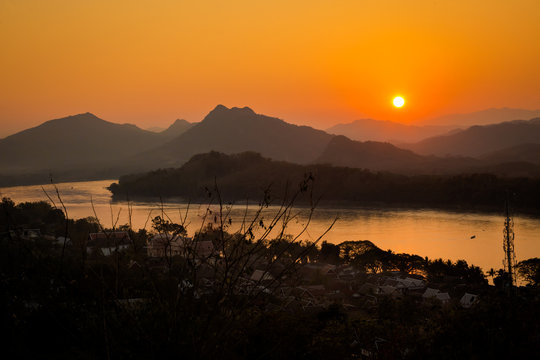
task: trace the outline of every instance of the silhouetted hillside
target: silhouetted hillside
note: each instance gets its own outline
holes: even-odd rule
[[[387,143],[354,141],[342,136],[336,136],[310,127],[293,125],[279,119],[257,114],[248,108],[229,108],[219,105],[199,123],[191,124],[180,119],[162,133],[153,133],[128,124],[121,125],[104,121],[89,113],[49,121],[37,127],[29,129],[0,140],[0,186],[46,182],[50,172],[57,181],[113,178],[125,173],[145,171],[158,168],[181,166],[195,154],[217,151],[229,154],[250,151],[261,153],[264,157],[301,164],[320,163],[410,174],[442,174],[468,172],[488,172],[512,176],[539,176],[539,165],[533,165],[534,155],[520,155],[480,160],[459,156],[445,157],[423,156]],[[524,142],[538,143],[540,138],[540,119],[526,121],[517,121],[482,127],[475,127],[447,136],[432,138],[409,146],[412,150],[424,153],[480,155]]]
[[[477,125],[483,125],[494,124],[502,122],[511,121],[517,119],[529,120],[540,116],[540,110],[512,109],[514,108],[492,108],[465,114],[453,114],[445,115],[432,119],[420,123],[422,124],[465,127]]]
[[[525,212],[538,212],[540,208],[540,179],[522,178],[504,178],[486,174],[475,174],[447,176],[443,175],[424,175],[410,176],[387,173],[378,173],[360,169],[322,165],[300,165],[270,160],[252,152],[230,155],[214,152],[195,156],[180,168],[172,169],[162,169],[146,173],[120,177],[119,183],[112,184],[110,188],[114,199],[120,200],[142,198],[180,198],[186,200],[205,202],[209,201],[208,190],[212,191],[217,183],[224,202],[252,200],[259,201],[266,197],[278,202],[282,200],[288,187],[289,195],[298,189],[299,184],[313,178],[313,194],[315,198],[322,198],[321,205],[330,204],[352,204],[359,205],[386,204],[398,206],[413,207],[420,206],[503,211],[507,190],[513,195],[513,202],[515,210]],[[299,204],[310,202],[309,191],[296,201]],[[264,190],[271,187],[270,197]]]
[[[499,167],[492,167],[493,163],[487,163],[480,160],[467,157],[456,156],[446,157],[427,156],[419,155],[409,150],[405,150],[388,143],[374,142],[360,142],[351,140],[343,136],[336,136],[329,144],[323,153],[315,162],[320,163],[326,163],[334,165],[369,169],[375,171],[389,171],[406,174],[445,174],[476,173],[481,172],[497,174],[503,174],[507,176],[522,176],[526,174],[530,176],[539,176],[540,172],[538,167],[531,164],[524,164],[519,174],[514,174],[503,165]]]
[[[328,133],[347,136],[348,138],[359,141],[377,141],[390,142],[394,144],[416,142],[429,137],[446,133],[454,129],[454,127],[448,126],[415,126],[402,124],[389,121],[383,121],[371,119],[362,119],[346,124],[338,124],[327,129]]]
[[[232,199],[239,198],[249,198],[258,200],[266,187],[273,183],[275,189],[283,190],[288,176],[295,178],[303,176],[304,169],[301,165],[275,161],[264,158],[258,153],[251,152],[229,155],[213,151],[209,153],[195,155],[179,169],[161,169],[142,174],[122,176],[119,181],[120,186],[111,186],[114,197],[124,199],[126,195],[149,197],[177,197],[201,199],[207,199],[205,188],[212,189],[216,179],[224,195]]]
[[[316,159],[315,163],[324,163],[334,165],[369,169],[374,170],[391,170],[400,171],[408,169],[412,167],[417,168],[419,165],[427,163],[427,159],[408,150],[401,149],[391,144],[371,141],[363,142],[354,141],[344,136],[336,136],[330,142],[322,154]]]
[[[180,135],[195,125],[197,123],[191,123],[185,120],[181,119],[178,119],[166,129],[158,133],[161,135],[169,139],[171,139]]]
[[[158,145],[162,140],[161,136],[129,124],[116,124],[102,120],[90,113],[86,113],[48,121],[36,127],[28,129],[0,140],[0,165],[4,174],[25,172],[32,171],[61,169],[66,171],[75,168],[81,169],[91,167],[97,167],[101,169],[113,165],[118,166],[117,162],[130,155]]]
[[[538,164],[540,165],[540,139],[538,143],[528,143],[510,147],[483,155],[481,159],[491,162],[526,162]]]
[[[167,129],[162,127],[156,126],[152,126],[154,127],[146,128],[145,130],[157,133],[163,132],[163,131]]]
[[[493,125],[479,126],[474,126],[460,132],[451,135],[429,138],[415,144],[401,145],[406,148],[421,154],[448,155],[456,155],[477,157],[492,152],[527,143],[540,143],[540,118],[536,118],[528,121],[518,120]]]
[[[170,166],[176,166],[185,162],[193,155],[214,150],[226,153],[236,153],[246,151],[255,151],[274,159],[302,163],[312,162],[324,149],[332,137],[323,131],[314,129],[310,127],[293,125],[279,119],[257,114],[249,108],[229,108],[219,105],[200,122],[175,139],[160,147],[133,157],[130,161],[149,165]]]

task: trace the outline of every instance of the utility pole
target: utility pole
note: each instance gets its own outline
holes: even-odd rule
[[[503,248],[505,255],[503,263],[505,272],[507,273],[509,290],[511,291],[512,287],[514,286],[515,280],[516,262],[515,258],[514,243],[514,233],[513,229],[514,223],[512,217],[510,216],[509,201],[509,196],[507,196],[506,205],[506,215],[503,232],[504,236],[503,243]]]

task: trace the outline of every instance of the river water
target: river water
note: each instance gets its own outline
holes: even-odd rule
[[[382,249],[417,254],[424,257],[455,260],[462,259],[485,270],[501,268],[504,254],[502,249],[504,217],[500,215],[473,212],[469,213],[427,209],[405,209],[348,207],[344,208],[316,208],[308,225],[309,208],[293,208],[292,212],[295,216],[287,225],[287,233],[297,236],[307,224],[307,230],[300,235],[299,239],[314,241],[337,219],[336,224],[322,239],[332,243],[338,243],[349,240],[370,240]],[[152,217],[164,214],[173,221],[180,222],[184,219],[190,236],[206,222],[213,222],[218,211],[216,206],[192,204],[170,201],[162,204],[153,202],[112,202],[110,192],[105,188],[116,180],[63,183],[57,185],[58,191],[70,218],[80,218],[97,215],[103,226],[108,227],[130,223],[134,229],[145,228],[150,229]],[[519,215],[514,217],[515,247],[517,261],[540,256],[540,218]],[[16,202],[49,200],[46,194],[60,207],[58,197],[52,185],[0,188],[0,197],[9,197]],[[230,230],[235,231],[240,227],[246,213],[246,205],[232,205],[227,221],[231,218]],[[265,224],[278,212],[278,207],[270,207],[264,210],[263,217]],[[249,206],[246,219],[251,219],[258,206]],[[209,207],[213,214],[207,213]]]

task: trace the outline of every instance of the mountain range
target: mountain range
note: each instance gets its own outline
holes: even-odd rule
[[[23,176],[27,181],[39,173],[42,182],[44,174],[60,175],[61,179],[78,180],[90,178],[113,178],[127,173],[147,171],[152,169],[181,166],[194,155],[214,151],[230,154],[251,151],[271,159],[300,164],[320,163],[402,173],[449,173],[485,171],[512,175],[515,168],[515,174],[536,176],[539,172],[540,119],[507,122],[495,125],[477,126],[426,139],[419,142],[398,147],[389,143],[373,141],[357,141],[344,136],[338,136],[306,126],[293,125],[278,118],[257,114],[250,108],[228,108],[219,104],[199,123],[178,120],[167,129],[158,133],[141,129],[133,125],[108,122],[88,113],[48,121],[37,127],[28,129],[0,140],[0,185],[17,183],[17,176]]]
[[[432,137],[413,144],[402,144],[402,147],[409,149],[419,154],[444,156],[449,155],[459,156],[484,157],[494,157],[491,153],[502,151],[503,154],[506,149],[518,147],[512,151],[517,157],[511,156],[511,151],[505,154],[506,160],[520,160],[524,158],[522,154],[517,154],[529,150],[530,146],[522,147],[526,144],[540,144],[540,118],[536,118],[529,120],[517,120],[482,126],[473,126],[461,131],[456,132],[448,135]]]
[[[47,121],[40,125],[17,133],[0,140],[0,185],[10,185],[47,182],[50,175],[59,180],[74,180],[117,177],[123,173],[140,169],[124,161],[135,153],[153,148],[179,135],[192,125],[184,120],[178,120],[169,127],[160,133],[143,130],[132,124],[117,124],[103,120],[90,113],[85,113]]]
[[[350,123],[342,124],[338,124],[326,129],[326,132],[333,134],[346,136],[353,140],[362,141],[378,141],[389,142],[398,145],[402,143],[413,143],[432,136],[444,134],[456,129],[456,126],[433,126],[427,125],[423,126],[409,125],[389,121],[385,121],[370,119],[361,119]]]
[[[162,137],[158,134],[143,130],[131,124],[117,124],[105,121],[90,113],[86,113],[48,121],[34,128],[28,129],[0,140],[0,165],[3,173],[16,173],[30,170],[34,171],[64,169],[91,165],[102,166],[112,166],[126,157],[133,153],[134,147],[144,150],[154,147],[162,141]]]
[[[138,153],[133,159],[140,163],[153,164],[158,163],[165,167],[178,166],[190,159],[194,154],[205,153],[213,150],[228,153],[236,153],[246,151],[253,151],[276,160],[283,160],[301,164],[313,161],[325,148],[332,138],[329,133],[306,126],[301,126],[290,124],[280,119],[257,114],[251,109],[247,107],[241,108],[234,107],[230,109],[222,105],[218,105],[202,121],[174,139],[149,151]]]
[[[509,162],[513,161],[534,163],[540,165],[540,143],[527,143],[506,148],[486,154],[480,157],[483,160],[489,161],[493,163],[502,162]]]
[[[493,108],[469,113],[459,114],[453,114],[445,115],[416,123],[417,125],[448,126],[464,128],[476,125],[486,125],[515,120],[520,119],[527,120],[540,117],[540,109],[534,110],[507,108]]]
[[[352,140],[344,136],[340,135],[333,138],[323,152],[314,162],[334,165],[360,168],[364,168],[376,171],[387,170],[401,172],[417,167],[428,162],[428,158],[417,154],[409,150],[401,149],[389,143],[371,141],[361,142]]]
[[[182,134],[188,130],[196,124],[197,123],[192,123],[182,119],[177,119],[174,123],[169,126],[168,128],[158,132],[159,134],[168,139],[171,139]]]
[[[399,146],[404,143],[414,143],[430,137],[448,135],[475,125],[486,125],[510,121],[518,119],[527,120],[540,116],[540,110],[532,110],[501,108],[496,109],[490,109],[464,114],[455,114],[447,115],[425,121],[422,121],[409,124],[405,124],[389,121],[370,119],[362,119],[354,121],[350,123],[339,123],[325,130],[329,133],[339,135],[344,135],[354,140],[363,141],[379,141],[388,142]]]

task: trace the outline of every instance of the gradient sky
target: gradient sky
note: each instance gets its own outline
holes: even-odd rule
[[[228,106],[250,106],[257,112],[282,118],[289,122],[325,128],[337,123],[368,117],[409,123],[448,113],[475,111],[493,107],[540,108],[540,0],[454,0],[450,1],[434,0],[399,1],[395,0],[271,1],[238,0],[218,1],[172,1],[0,0],[0,137],[51,119],[88,111],[109,121],[134,123],[142,127],[166,126],[178,117],[197,122],[218,103]],[[399,94],[408,101],[403,109],[394,109],[391,105],[392,97]]]

